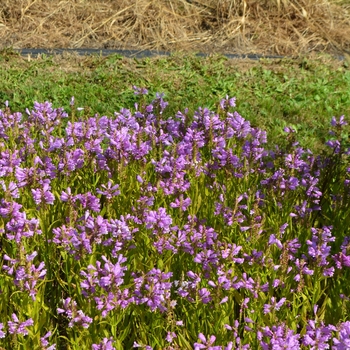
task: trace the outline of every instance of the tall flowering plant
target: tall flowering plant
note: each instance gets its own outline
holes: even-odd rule
[[[295,130],[286,126],[287,147],[268,147],[266,132],[253,126],[235,110],[236,99],[227,97],[221,100],[216,111],[201,107],[191,115],[186,109],[168,117],[162,93],[150,100],[147,89],[133,87],[141,101],[131,109],[124,108],[112,116],[90,116],[75,112],[70,116],[61,109],[55,109],[49,102],[36,104],[24,114],[11,112],[8,102],[0,113],[0,237],[2,259],[0,285],[0,346],[10,349],[128,349],[133,348],[152,349],[284,349],[346,349],[350,347],[348,270],[350,266],[349,199],[350,172],[346,122],[344,117],[332,118],[330,138],[323,153],[316,155],[298,144]]]

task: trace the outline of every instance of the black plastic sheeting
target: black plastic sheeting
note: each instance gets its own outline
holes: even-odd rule
[[[39,55],[60,55],[65,53],[76,54],[80,56],[88,56],[90,55],[101,56],[118,55],[131,58],[133,57],[138,58],[152,57],[161,56],[170,56],[170,52],[160,51],[151,51],[147,50],[143,51],[131,50],[104,49],[94,49],[87,48],[83,49],[14,49],[14,51],[19,52],[23,56],[31,56],[35,57]]]
[[[161,56],[169,56],[172,54],[170,52],[162,51],[156,51],[146,50],[142,51],[134,50],[125,50],[103,49],[91,49],[87,48],[83,49],[15,49],[14,51],[18,52],[23,56],[28,56],[36,57],[39,55],[58,55],[66,53],[74,53],[82,56],[87,55],[107,56],[116,54],[124,57],[135,58],[141,58]],[[282,56],[266,55],[249,54],[245,55],[237,54],[221,54],[229,59],[242,59],[246,58],[254,60],[258,60],[263,58],[270,59],[282,59],[288,57]],[[196,56],[201,57],[206,57],[210,56],[209,54],[201,53],[197,53]],[[339,56],[338,59],[343,60],[343,57]]]
[[[66,53],[74,53],[82,56],[86,55],[90,55],[105,56],[117,54],[125,57],[134,58],[141,58],[161,56],[169,56],[172,54],[170,52],[162,51],[156,51],[146,50],[142,51],[134,50],[126,50],[104,49],[91,49],[88,48],[84,49],[15,49],[14,51],[18,52],[23,56],[31,56],[36,57],[43,54],[48,55],[56,55]],[[254,60],[258,60],[262,58],[279,59],[285,58],[282,56],[267,56],[252,54],[243,55],[237,54],[224,54],[222,55],[230,59],[239,59],[246,58]],[[196,53],[196,56],[201,57],[208,57],[210,54],[200,53]]]
[[[23,56],[28,56],[36,57],[39,55],[60,55],[66,53],[64,52],[77,54],[80,56],[87,56],[91,55],[100,56],[119,55],[124,57],[133,58],[141,58],[163,56],[169,56],[172,54],[170,52],[162,51],[158,51],[146,50],[142,51],[136,50],[103,49],[93,49],[87,48],[81,49],[15,49],[13,50],[19,53]],[[291,58],[291,57],[272,55],[268,55],[248,54],[244,55],[240,54],[220,54],[229,59],[249,59],[253,60],[266,59],[278,59]],[[207,57],[211,54],[200,53],[196,53],[196,56],[201,57]],[[346,59],[342,56],[335,56],[333,57],[343,62]]]

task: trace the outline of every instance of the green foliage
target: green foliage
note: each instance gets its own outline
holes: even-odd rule
[[[350,114],[350,71],[342,68],[340,62],[323,63],[304,58],[278,61],[260,60],[261,62],[229,60],[221,56],[202,58],[191,55],[175,54],[169,57],[134,59],[123,58],[118,55],[106,57],[63,58],[50,56],[33,59],[29,62],[19,56],[4,52],[1,57],[0,74],[2,85],[0,96],[0,101],[10,100],[13,110],[24,111],[32,106],[34,101],[42,102],[48,100],[70,112],[69,100],[75,95],[76,106],[85,107],[86,114],[111,115],[122,108],[132,108],[137,99],[131,92],[133,85],[146,87],[152,95],[160,91],[164,92],[167,100],[172,102],[166,112],[165,117],[172,115],[187,106],[190,114],[200,106],[213,108],[219,99],[228,95],[237,97],[239,111],[245,118],[268,132],[270,144],[284,144],[283,126],[293,126],[297,131],[301,145],[316,150],[322,149],[328,134],[324,127],[333,115]]]

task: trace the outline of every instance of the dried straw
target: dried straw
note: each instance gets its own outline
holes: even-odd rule
[[[216,52],[236,52],[290,55],[294,55],[311,51],[342,51],[350,48],[350,18],[349,5],[339,0],[199,0],[43,0],[0,0],[0,40],[2,47],[27,48],[79,48],[83,47],[102,48],[124,48]]]

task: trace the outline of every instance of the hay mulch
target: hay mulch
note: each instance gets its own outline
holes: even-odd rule
[[[245,53],[295,55],[313,52],[342,53],[350,50],[350,1],[324,0],[60,0],[0,0],[0,48],[95,48],[182,51],[193,51],[227,53]]]

